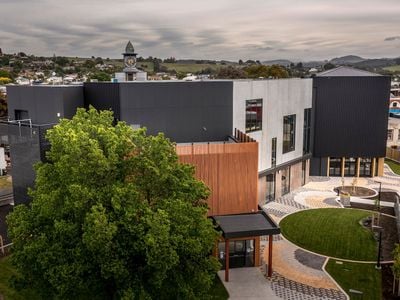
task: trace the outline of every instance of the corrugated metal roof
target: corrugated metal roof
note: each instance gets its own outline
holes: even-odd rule
[[[382,75],[366,71],[353,68],[345,66],[342,66],[316,74],[317,77],[369,77],[382,76]]]

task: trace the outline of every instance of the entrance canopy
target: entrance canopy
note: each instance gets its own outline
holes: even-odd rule
[[[239,214],[234,215],[214,216],[212,217],[215,222],[219,227],[223,233],[223,237],[226,239],[238,238],[256,236],[260,236],[275,235],[280,234],[280,229],[276,223],[263,211],[259,211],[255,213]]]

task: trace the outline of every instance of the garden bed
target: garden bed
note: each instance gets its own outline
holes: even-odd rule
[[[353,197],[368,198],[374,197],[377,196],[378,192],[372,189],[364,187],[356,186],[338,186],[340,187],[335,187],[334,190],[337,193],[346,193]]]

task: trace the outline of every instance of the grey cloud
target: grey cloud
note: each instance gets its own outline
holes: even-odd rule
[[[385,41],[389,41],[400,40],[400,36],[391,36],[393,37],[388,37],[383,40]]]

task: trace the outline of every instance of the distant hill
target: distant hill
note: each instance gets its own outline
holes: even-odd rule
[[[267,65],[277,65],[286,66],[290,66],[291,63],[293,63],[289,60],[283,59],[279,59],[275,60],[263,61],[262,64]]]
[[[312,68],[321,67],[327,63],[327,61],[311,61],[307,62],[303,62],[303,66],[307,68]]]
[[[359,62],[354,64],[355,67],[364,68],[382,68],[391,66],[396,65],[396,63],[395,59],[382,58],[380,59],[370,59]]]
[[[330,62],[331,63],[337,65],[355,64],[367,60],[359,56],[353,55],[348,55],[346,56],[331,59]]]

